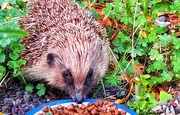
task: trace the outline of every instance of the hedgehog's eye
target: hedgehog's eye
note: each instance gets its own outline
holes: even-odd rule
[[[92,84],[93,73],[93,69],[90,69],[86,77],[85,84],[87,86],[93,85]]]
[[[67,70],[63,72],[63,74],[64,82],[68,85],[73,85],[73,81],[74,83],[72,76],[72,75],[69,70]]]
[[[91,68],[88,72],[86,79],[87,78],[92,78],[93,74],[93,70]]]
[[[47,62],[49,66],[52,66],[54,63],[55,59],[54,54],[50,53],[47,55]]]

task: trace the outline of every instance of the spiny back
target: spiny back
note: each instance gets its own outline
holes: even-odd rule
[[[28,15],[19,19],[19,24],[20,22],[21,27],[29,32],[29,37],[22,39],[23,40],[21,42],[25,45],[26,49],[22,54],[21,57],[27,60],[27,66],[29,66],[35,64],[40,61],[41,57],[45,54],[48,49],[51,49],[56,46],[59,45],[59,47],[65,47],[69,44],[71,44],[71,42],[76,41],[77,38],[83,40],[89,40],[89,42],[96,40],[96,42],[100,35],[101,39],[105,40],[105,36],[104,31],[97,22],[93,21],[92,17],[89,13],[89,12],[82,10],[77,4],[69,2],[66,0],[37,0],[33,2],[30,2],[28,5],[29,11]],[[71,39],[76,39],[74,40]]]

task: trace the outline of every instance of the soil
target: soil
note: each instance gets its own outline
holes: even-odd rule
[[[31,93],[25,90],[25,84],[21,83],[20,82],[16,80],[12,80],[7,86],[0,89],[0,112],[1,112],[6,115],[24,115],[30,110],[42,104],[52,101],[64,99],[71,99],[71,98],[66,92],[56,89],[54,89],[50,87],[46,87],[46,92],[44,96],[39,97],[36,93],[37,91],[35,90]],[[103,89],[102,89],[101,85],[98,86],[94,87],[88,96],[88,98],[103,99],[106,97],[106,99],[111,100],[111,101],[117,99],[114,97],[120,97],[120,94],[125,94],[120,92],[118,87],[114,87],[106,86],[106,94],[105,94]]]
[[[72,98],[65,92],[57,89],[52,89],[51,87],[47,87],[45,95],[40,97],[36,94],[37,90],[32,93],[27,92],[25,89],[25,85],[16,80],[12,80],[7,86],[0,89],[1,93],[0,94],[0,112],[1,112],[5,115],[24,115],[30,110],[42,104],[52,101],[64,99],[68,99]],[[121,86],[115,87],[105,86],[105,93],[102,87],[102,85],[95,86],[92,90],[88,96],[88,98],[102,99],[106,99],[110,101],[114,101],[117,99],[123,98],[125,95],[127,91],[128,87],[124,87],[125,84],[122,83]],[[171,88],[173,96],[173,99],[172,99],[166,103],[161,104],[157,106],[154,111],[151,111],[152,114],[156,114],[165,115],[170,113],[170,115],[180,115],[180,87],[175,87],[177,88]],[[134,98],[130,98],[131,100]],[[159,108],[157,107],[160,106]]]

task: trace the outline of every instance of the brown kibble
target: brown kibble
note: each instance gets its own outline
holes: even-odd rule
[[[93,104],[97,107],[100,105],[98,104],[100,103],[96,102]]]
[[[55,107],[51,109],[52,113],[54,114],[58,113],[58,109],[59,108]]]
[[[104,104],[107,105],[108,103],[108,101],[106,100],[104,100]]]
[[[91,102],[90,103],[89,102],[87,106],[90,106],[95,104]]]
[[[49,111],[49,107],[48,106],[44,106],[42,109],[43,112],[48,112]]]
[[[112,102],[108,102],[107,106],[108,104],[108,107],[113,106],[114,103]]]
[[[97,114],[97,112],[96,108],[94,108],[91,110],[91,114],[93,115]]]
[[[83,104],[81,106],[82,109],[85,109],[87,106]]]
[[[97,108],[97,112],[98,110],[100,112],[102,109],[102,107],[98,106]]]
[[[113,102],[110,102],[106,100],[105,101],[101,100],[98,101],[93,103],[88,103],[88,105],[82,104],[80,105],[82,106],[80,106],[76,104],[70,104],[66,107],[65,107],[60,104],[59,104],[56,106],[52,108],[53,107],[49,107],[47,106],[43,107],[42,112],[43,113],[38,113],[38,115],[46,115],[48,113],[52,113],[52,115],[126,115],[126,112],[122,110],[120,111],[119,111],[117,106],[113,106]]]
[[[115,106],[111,106],[109,109],[110,112],[113,112],[117,109],[119,109]]]
[[[70,112],[66,109],[64,109],[63,112],[64,114],[68,114]]]
[[[77,112],[80,113],[84,113],[85,109],[81,109]]]
[[[63,106],[60,104],[58,104],[57,107],[59,110],[63,109]]]
[[[114,115],[110,113],[112,112],[108,111],[106,115],[112,115]]]
[[[73,104],[69,104],[67,107],[67,110],[72,111],[74,110],[74,108]]]
[[[114,112],[114,115],[119,115],[119,112],[117,108]]]
[[[103,111],[107,111],[107,109],[106,105],[103,105],[101,109]]]
[[[69,111],[68,115],[74,115],[74,112],[73,111]]]
[[[74,113],[74,115],[80,115],[78,113]],[[81,113],[80,112],[80,114],[81,114]]]
[[[126,111],[122,110],[118,112],[121,114],[119,115],[126,115]]]
[[[94,105],[90,105],[92,106],[88,106],[87,110],[90,111],[96,106]]]
[[[98,102],[100,107],[103,105],[103,101],[102,100],[98,100],[100,101]]]

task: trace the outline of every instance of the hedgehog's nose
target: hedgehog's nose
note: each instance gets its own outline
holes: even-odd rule
[[[77,104],[81,104],[84,100],[84,97],[80,94],[76,94],[75,101]]]

